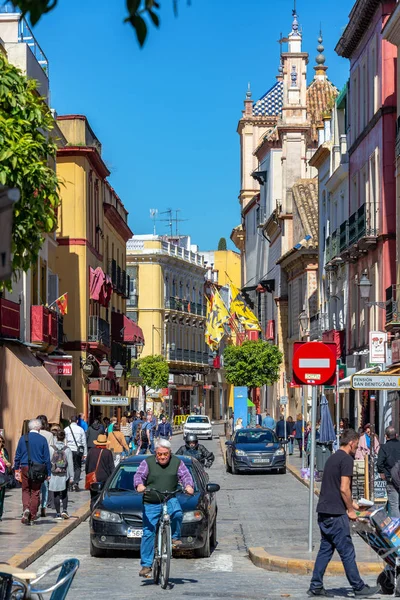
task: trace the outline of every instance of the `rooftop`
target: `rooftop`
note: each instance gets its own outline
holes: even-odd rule
[[[283,81],[277,81],[260,99],[253,104],[253,116],[280,116],[282,112],[283,102]]]
[[[136,235],[128,241],[126,246],[127,250],[127,256],[139,254],[172,256],[200,267],[205,268],[203,255],[194,250],[197,246],[190,246],[190,238],[182,236],[184,239],[189,240],[185,247],[176,244],[170,241],[167,236],[162,236],[146,234],[144,235]]]

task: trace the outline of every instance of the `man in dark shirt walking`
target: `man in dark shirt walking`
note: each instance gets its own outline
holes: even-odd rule
[[[371,587],[364,583],[360,576],[355,558],[355,551],[350,532],[350,520],[354,521],[358,518],[355,512],[359,507],[352,499],[351,486],[353,471],[354,456],[358,446],[359,436],[353,429],[348,429],[343,432],[340,441],[340,449],[330,457],[326,463],[324,470],[319,501],[317,507],[318,519],[321,535],[321,545],[316,559],[308,596],[318,596],[333,597],[333,594],[328,593],[323,586],[323,576],[336,548],[342,561],[347,578],[354,591],[356,597],[366,598],[379,593],[380,587]]]
[[[377,465],[377,469],[380,474],[381,478],[385,480],[387,485],[388,509],[389,514],[392,518],[396,518],[400,517],[400,499],[399,492],[396,485],[392,482],[391,470],[400,459],[400,442],[397,438],[395,427],[389,426],[385,430],[386,443],[380,447],[378,454]]]

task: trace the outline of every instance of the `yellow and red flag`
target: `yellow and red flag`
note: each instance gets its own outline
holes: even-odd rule
[[[68,293],[64,293],[66,294],[61,295],[55,302],[62,315],[66,315],[68,311]]]
[[[247,305],[238,288],[231,283],[230,282],[231,294],[231,300],[230,309],[231,313],[236,315],[237,320],[241,323],[246,330],[251,330],[262,331],[258,320],[256,316]]]

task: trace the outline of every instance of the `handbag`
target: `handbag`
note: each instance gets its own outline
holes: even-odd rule
[[[38,463],[32,461],[31,458],[29,443],[29,434],[25,435],[25,440],[27,449],[28,459],[28,479],[34,482],[39,482],[43,483],[48,477],[47,466],[46,464]]]
[[[95,470],[91,472],[86,474],[85,483],[85,488],[86,490],[90,489],[91,484],[97,482],[97,471],[102,454],[103,450],[103,448],[100,452],[95,469]]]
[[[69,428],[72,434],[72,436],[74,440],[75,446],[76,444],[78,454],[84,455],[84,446],[82,445],[78,445],[74,434],[71,426],[70,424]]]

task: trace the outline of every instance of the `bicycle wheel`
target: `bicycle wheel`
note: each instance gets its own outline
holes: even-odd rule
[[[161,586],[164,590],[168,587],[170,568],[171,552],[171,532],[169,523],[165,523],[162,531],[161,550]]]
[[[160,557],[158,549],[159,547],[159,537],[160,531],[158,527],[157,530],[155,538],[155,547],[153,565],[153,580],[155,585],[159,585],[160,573]]]

